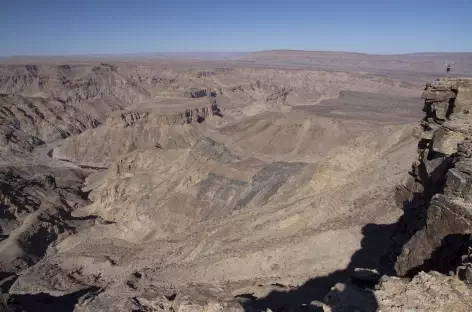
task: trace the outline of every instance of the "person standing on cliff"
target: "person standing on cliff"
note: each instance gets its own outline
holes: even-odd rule
[[[449,74],[451,69],[451,65],[455,64],[454,63],[450,64],[447,62],[446,63],[446,76],[447,78]]]

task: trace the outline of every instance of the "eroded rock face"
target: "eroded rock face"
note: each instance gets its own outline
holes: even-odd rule
[[[150,148],[184,148],[189,147],[202,137],[198,125],[211,115],[211,108],[202,107],[169,114],[162,114],[151,109],[139,110],[118,111],[109,116],[101,127],[95,128],[67,140],[54,150],[52,157],[67,160],[92,166],[105,167],[119,156],[139,149]]]
[[[94,128],[101,124],[112,111],[122,109],[134,103],[150,98],[150,92],[137,84],[123,73],[119,73],[115,67],[107,64],[103,64],[96,66],[71,66],[67,65],[53,66],[27,65],[0,65],[0,150],[4,155],[12,151],[17,154],[31,152],[35,146],[79,134],[88,129]]]
[[[15,274],[40,260],[44,255],[49,245],[64,233],[68,234],[73,233],[77,225],[71,222],[70,212],[79,205],[84,205],[89,202],[80,190],[80,186],[87,174],[79,170],[72,170],[49,168],[45,166],[36,166],[34,173],[31,166],[5,167],[0,165],[0,283],[3,278],[2,274]]]
[[[468,99],[471,94],[472,86],[472,79],[448,79],[437,81],[427,85],[424,94],[426,116],[423,121],[418,152],[419,156],[412,169],[412,175],[408,183],[410,190],[414,190],[410,199],[412,206],[406,208],[416,213],[417,220],[407,220],[410,226],[409,230],[414,234],[404,246],[394,268],[400,276],[410,275],[422,270],[435,270],[446,273],[450,270],[455,271],[456,262],[464,243],[468,240],[468,236],[472,231],[472,169],[471,149],[472,129],[472,117],[468,114],[472,107],[472,102]]]
[[[190,88],[192,89],[188,90],[185,92],[184,93],[185,96],[191,98],[199,98],[207,96],[215,96],[216,94],[216,93],[206,89],[194,88]],[[204,76],[196,74],[198,75],[196,76],[203,77],[208,77],[210,76],[202,75]]]

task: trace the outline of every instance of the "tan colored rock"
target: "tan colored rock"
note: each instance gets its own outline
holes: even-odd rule
[[[449,107],[449,103],[447,102],[436,102],[432,104],[432,105],[434,112],[436,118],[440,120],[445,120],[448,112]]]
[[[206,118],[220,118],[218,117],[210,117],[210,110],[204,107],[189,110],[189,117],[184,111],[164,114],[158,111],[152,110],[120,111],[113,114],[109,117],[103,126],[87,131],[79,135],[64,141],[62,145],[53,150],[53,158],[64,159],[86,165],[101,167],[106,167],[119,156],[141,149],[154,148],[186,148],[197,142],[202,136],[199,122],[203,122]]]
[[[326,297],[326,307],[324,307],[324,312],[383,311],[396,312],[415,311],[434,312],[432,311],[445,312],[454,311],[461,312],[472,311],[472,292],[471,288],[461,281],[454,277],[446,276],[433,271],[429,273],[420,272],[411,280],[394,277],[388,277],[383,279],[378,286],[376,291],[365,290],[353,285],[338,284],[330,291]]]
[[[461,196],[463,191],[466,187],[467,182],[467,175],[454,168],[448,170],[447,174],[446,187],[445,192],[447,193],[454,194],[458,196]]]
[[[228,304],[217,302],[201,303],[185,302],[181,303],[177,310],[179,312],[236,312],[244,312],[244,310],[240,305],[239,307],[235,305],[228,306]]]
[[[456,97],[456,95],[453,91],[449,90],[442,90],[438,91],[433,89],[434,90],[428,90],[424,92],[423,93],[421,97],[427,101],[438,102],[446,102],[446,103],[451,99],[452,99]]]
[[[374,292],[379,306],[378,311],[404,312],[405,311],[428,311],[447,312],[451,311],[464,312],[472,310],[472,292],[470,288],[461,281],[453,277],[446,276],[435,272],[426,273],[421,271],[410,282],[396,278],[390,278],[381,283],[380,289]]]
[[[413,273],[429,259],[428,269],[435,269],[444,271],[448,270],[449,262],[454,259],[465,241],[465,238],[461,238],[460,234],[467,234],[472,232],[472,204],[457,200],[451,200],[442,195],[437,195],[428,207],[426,226],[422,229],[414,234],[408,243],[404,245],[403,250],[395,265],[396,272],[401,276]],[[441,254],[437,254],[440,250]]]
[[[457,96],[454,102],[454,113],[472,113],[472,83],[470,83],[470,84],[462,86],[460,86],[457,90]]]
[[[457,150],[457,144],[461,142],[465,139],[466,135],[462,133],[458,132],[449,131],[442,128],[437,130],[434,134],[433,138],[432,149],[436,152],[446,155],[454,154]]]

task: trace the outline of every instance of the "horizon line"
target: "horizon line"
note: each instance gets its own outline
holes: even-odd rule
[[[357,54],[376,56],[378,55],[385,56],[425,54],[472,54],[472,51],[423,51],[400,53],[372,53],[352,51],[336,50],[315,50],[293,49],[263,49],[265,50],[243,51],[184,51],[160,52],[158,51],[154,52],[106,53],[69,54],[22,54],[0,55],[0,58],[31,57],[107,57],[115,57],[138,56],[162,56],[183,55],[216,54],[226,55],[237,54],[247,54],[269,52],[290,52],[321,53],[334,53]]]

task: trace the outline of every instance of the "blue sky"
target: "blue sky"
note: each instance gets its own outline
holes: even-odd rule
[[[270,49],[289,49],[350,51],[372,53],[397,53],[443,51],[472,52],[472,0],[394,0],[293,0],[289,1],[271,0],[170,0],[166,1],[136,0],[132,1],[118,0],[1,0],[0,11],[0,55],[46,55],[143,53],[158,52],[255,51]]]

